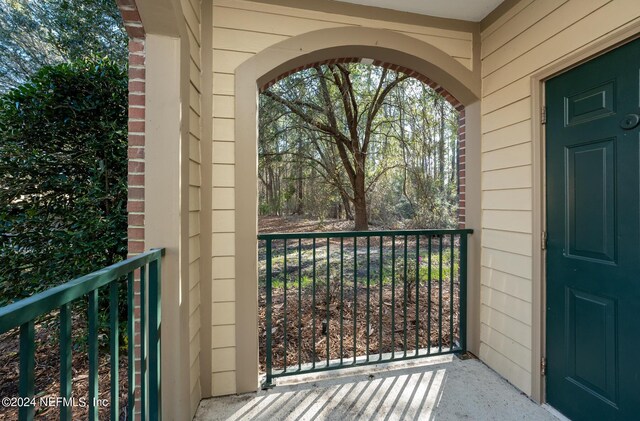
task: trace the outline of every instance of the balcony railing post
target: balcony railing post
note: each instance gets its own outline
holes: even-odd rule
[[[71,304],[65,304],[60,309],[60,396],[67,401],[60,406],[60,417],[61,421],[71,421],[72,417],[72,405],[69,403],[72,396],[72,329]]]
[[[119,421],[119,367],[118,363],[119,359],[119,332],[118,303],[119,283],[112,282],[109,289],[110,295],[109,309],[110,317],[110,384],[111,408],[110,421]]]
[[[127,419],[134,419],[135,409],[136,382],[135,355],[135,280],[134,273],[130,272],[127,276],[127,306],[128,310],[127,331],[128,376]]]
[[[161,260],[159,258],[149,263],[149,370],[149,419],[161,421],[162,416],[161,407],[161,305]]]
[[[460,327],[460,352],[464,354],[467,350],[467,250],[468,240],[466,232],[460,235],[460,295],[459,297],[460,303],[459,307],[460,311],[459,319]]]
[[[34,397],[34,376],[35,354],[34,331],[34,322],[31,320],[21,325],[20,330],[20,360],[19,365],[20,369],[19,382],[19,394],[21,398],[29,400],[29,403],[21,405],[19,409],[19,421],[30,421],[34,419],[35,406],[31,405],[31,401]]]
[[[94,421],[98,421],[98,407],[96,403],[98,396],[98,372],[99,368],[98,343],[98,290],[96,289],[89,293],[88,310],[89,329],[88,342],[89,366],[89,412],[88,419]]]
[[[273,386],[272,379],[273,379],[272,374],[272,243],[271,239],[267,239],[266,243],[266,321],[266,379],[262,388],[269,388]]]

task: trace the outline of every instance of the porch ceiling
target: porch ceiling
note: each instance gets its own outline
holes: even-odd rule
[[[384,8],[433,16],[479,22],[505,0],[431,0],[427,1],[421,0],[339,0],[344,2]]]

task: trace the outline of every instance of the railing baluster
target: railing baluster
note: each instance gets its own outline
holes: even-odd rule
[[[396,246],[396,238],[394,234],[392,237],[392,272],[391,277],[392,284],[391,315],[391,320],[392,318],[391,327],[391,337],[392,355],[392,359],[395,359],[395,274],[396,260],[395,256]]]
[[[431,348],[432,344],[431,337],[431,331],[432,319],[431,315],[432,311],[432,242],[433,238],[431,235],[427,235],[428,243],[428,273],[427,296],[427,355],[431,355]]]
[[[403,295],[404,293],[403,302],[403,332],[404,336],[403,341],[404,352],[403,357],[406,358],[407,354],[407,305],[408,307],[407,298],[407,281],[408,273],[407,269],[408,253],[408,238],[406,234],[404,237],[404,251],[403,276]]]
[[[326,252],[327,266],[326,289],[326,316],[325,320],[326,326],[325,334],[326,342],[326,361],[327,367],[329,367],[330,361],[330,327],[330,285],[331,282],[330,277],[330,238],[327,238],[327,248]]]
[[[265,311],[266,315],[266,348],[265,352],[266,362],[266,381],[265,386],[269,388],[272,384],[272,243],[271,239],[266,239],[266,306]]]
[[[60,309],[60,396],[64,399],[60,409],[60,417],[61,421],[70,421],[72,418],[72,407],[70,399],[72,395],[72,340],[71,331],[72,333],[71,318],[72,312],[70,303],[63,305]]]
[[[382,323],[383,315],[383,241],[384,237],[380,235],[379,252],[379,319],[378,346],[379,356],[378,361],[382,361],[382,350],[383,346],[382,342],[383,330],[383,321]]]
[[[356,365],[357,349],[357,291],[358,287],[357,282],[358,277],[357,266],[357,237],[354,237],[354,255],[353,259],[354,263],[353,267],[354,269],[354,281],[353,304],[353,364]]]
[[[454,346],[454,304],[454,266],[454,236],[455,235],[451,234],[450,242],[451,240],[450,249],[450,296],[449,300],[450,312],[450,351],[452,351]]]
[[[439,245],[438,249],[439,253],[439,293],[439,302],[438,309],[439,313],[438,322],[438,344],[439,352],[442,352],[442,330],[443,326],[442,319],[442,309],[443,299],[442,295],[443,273],[443,239],[442,234],[438,236],[439,241]]]
[[[312,368],[316,368],[316,315],[316,238],[313,238],[312,246],[313,248],[313,257],[312,280],[312,351],[313,355]]]
[[[150,412],[149,410],[150,419],[157,421],[161,421],[162,415],[161,404],[161,261],[159,259],[149,263],[149,339],[150,343],[149,348],[149,364],[150,370],[149,377],[150,389],[149,396]]]
[[[88,340],[89,368],[89,381],[88,385],[89,399],[89,411],[88,418],[91,420],[98,420],[98,408],[96,405],[96,399],[98,396],[98,327],[97,323],[98,307],[98,290],[93,290],[88,295],[89,299],[88,308],[89,331]]]
[[[460,304],[459,306],[460,310],[459,318],[460,328],[460,342],[461,352],[463,353],[467,351],[467,278],[467,233],[460,233],[460,249],[459,258],[460,276],[459,280],[460,286],[460,292],[459,296]]]
[[[147,331],[147,279],[146,266],[142,266],[140,269],[140,289],[139,293],[140,301],[140,367],[140,389],[141,417],[142,420],[146,420],[147,410],[148,406],[147,403],[147,346],[148,342]]]
[[[415,327],[416,331],[415,340],[415,356],[418,356],[420,347],[419,343],[419,339],[420,319],[419,312],[420,304],[419,306],[420,288],[420,236],[416,234],[416,280],[416,292],[415,296],[416,310],[416,318]]]
[[[343,345],[344,331],[343,327],[344,317],[344,238],[340,236],[340,259],[341,257],[340,266],[340,364],[343,365]]]
[[[287,267],[287,239],[284,239],[284,246],[283,244],[284,252],[284,262],[283,266],[284,276],[284,301],[283,305],[284,309],[284,321],[283,319],[284,327],[283,326],[284,333],[283,341],[284,343],[284,372],[288,371],[287,370],[287,278],[288,274]]]
[[[302,252],[302,239],[298,239],[298,371],[301,371],[301,356],[302,324],[301,320],[302,312],[302,308],[301,304],[302,298],[302,260],[301,256]]]
[[[136,375],[135,362],[135,303],[134,284],[135,280],[133,271],[127,275],[127,301],[128,313],[127,330],[128,378],[128,389],[127,412],[127,419],[132,420],[134,416],[135,410]]]
[[[369,360],[370,324],[370,237],[367,237],[366,241],[367,243],[367,256],[366,254],[367,262],[367,296],[366,300],[367,304],[366,313],[366,359],[367,363]]]
[[[109,291],[110,295],[109,307],[110,329],[109,335],[110,343],[110,387],[111,409],[110,417],[111,421],[118,421],[119,417],[119,363],[119,331],[118,308],[118,299],[119,283],[115,281],[110,284]]]
[[[21,398],[30,400],[34,399],[34,388],[35,378],[34,374],[35,358],[34,325],[33,319],[25,323],[20,326],[20,348],[19,365],[20,369],[19,380],[19,394]],[[35,406],[28,404],[19,407],[19,421],[30,421],[34,419]]]

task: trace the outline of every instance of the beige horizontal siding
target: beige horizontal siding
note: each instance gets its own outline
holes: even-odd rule
[[[518,297],[526,302],[530,302],[532,294],[530,280],[526,278],[519,277],[508,273],[502,272],[494,268],[482,267],[482,276],[483,282],[490,282],[491,288]],[[488,229],[483,232],[486,233]]]
[[[500,16],[492,23],[482,30],[481,35],[481,41],[483,41],[497,30],[513,19],[513,17],[519,13],[530,4],[535,0],[521,0],[514,5],[505,12]]]
[[[534,2],[529,2],[529,4],[489,35],[482,37],[482,59],[486,59],[490,55],[500,49],[507,43],[516,43],[521,34],[564,4],[567,0],[537,0]],[[522,50],[518,51],[509,51],[508,54],[517,55],[521,54],[527,50]],[[486,73],[491,73],[491,69],[486,69]]]
[[[189,229],[189,326],[190,402],[193,415],[202,396],[200,377],[200,351],[201,347],[200,334],[201,325],[200,288],[200,243],[201,239],[200,218],[202,206],[200,192],[202,183],[201,176],[201,76],[201,45],[200,0],[182,0],[181,5],[186,25],[189,42],[189,74],[190,80],[189,89]]]
[[[481,33],[482,47],[483,110],[482,123],[482,204],[483,212],[481,316],[482,322],[480,357],[515,385],[527,393],[531,393],[531,353],[532,333],[531,326],[533,261],[532,154],[532,117],[538,110],[531,109],[531,75],[563,58],[574,51],[588,49],[593,42],[615,30],[638,20],[640,3],[636,0],[522,0]]]

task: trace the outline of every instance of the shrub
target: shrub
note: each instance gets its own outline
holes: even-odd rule
[[[81,61],[41,68],[24,84],[0,97],[0,306],[20,299],[121,260],[127,253],[127,75],[125,69],[106,59]]]

